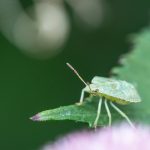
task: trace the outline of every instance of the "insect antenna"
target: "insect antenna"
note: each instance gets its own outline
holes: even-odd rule
[[[91,88],[90,87],[89,83],[86,83],[76,70],[73,68],[73,66],[68,63],[66,63],[68,67],[72,70],[73,70],[73,71],[79,78],[85,85],[89,87],[90,91],[92,92]]]

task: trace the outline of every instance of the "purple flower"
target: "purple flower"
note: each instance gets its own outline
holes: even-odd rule
[[[145,126],[138,126],[134,129],[129,126],[125,124],[106,128],[97,129],[96,131],[83,131],[72,133],[64,137],[59,139],[59,140],[52,144],[47,145],[41,150],[150,150],[150,128],[149,128]]]

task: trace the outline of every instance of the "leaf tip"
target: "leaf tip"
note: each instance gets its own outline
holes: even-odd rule
[[[39,114],[37,114],[29,118],[30,120],[35,121],[40,121],[40,117]]]

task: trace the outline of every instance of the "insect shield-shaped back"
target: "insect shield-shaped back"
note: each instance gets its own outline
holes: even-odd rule
[[[125,81],[112,79],[113,78],[108,78],[95,76],[92,80],[92,85],[93,83],[98,90],[99,88],[100,96],[104,96],[107,100],[114,101],[117,103],[121,104],[125,104],[132,103],[141,102],[141,99],[138,93],[133,85]]]

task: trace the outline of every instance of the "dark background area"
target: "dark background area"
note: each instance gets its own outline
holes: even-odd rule
[[[132,44],[128,41],[128,35],[132,33],[136,33],[149,24],[150,15],[149,17],[150,0],[131,0],[133,1],[128,0],[122,1],[118,0],[112,1],[107,1],[110,8],[110,11],[106,19],[101,27],[93,31],[82,30],[77,26],[72,18],[69,20],[72,20],[71,24],[72,28],[69,39],[62,52],[55,57],[45,60],[39,60],[25,55],[19,51],[17,47],[7,41],[4,36],[0,33],[0,112],[1,116],[0,127],[0,149],[5,150],[33,150],[37,149],[42,145],[49,141],[53,140],[59,136],[74,130],[85,127],[89,125],[68,121],[60,121],[42,122],[40,123],[29,120],[30,117],[38,112],[48,109],[58,107],[61,105],[71,105],[79,100],[81,90],[84,86],[81,82],[67,67],[65,63],[70,62],[82,75],[86,81],[90,81],[95,75],[102,76],[109,76],[112,67],[118,64],[118,60],[121,55],[127,53],[132,48]],[[24,6],[30,5],[30,0],[26,1],[21,1]],[[71,11],[70,16],[71,18]]]

